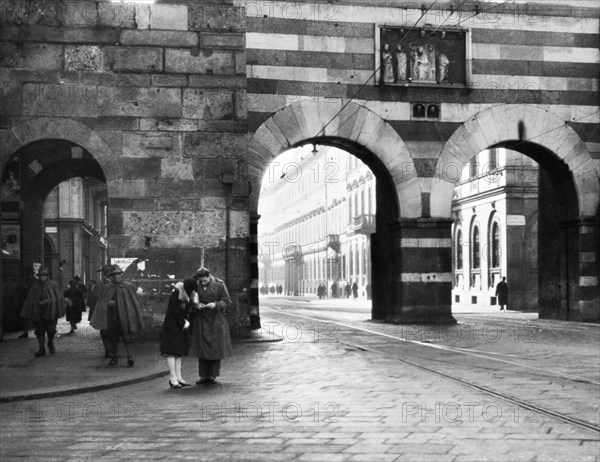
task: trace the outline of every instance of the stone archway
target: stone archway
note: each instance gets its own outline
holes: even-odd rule
[[[598,269],[600,237],[598,218],[600,200],[599,161],[592,158],[585,144],[578,135],[565,121],[549,111],[530,105],[507,105],[494,107],[478,113],[456,130],[446,143],[438,161],[430,199],[431,214],[435,217],[450,217],[454,188],[460,179],[460,173],[465,164],[478,153],[490,147],[505,147],[527,155],[539,163],[545,173],[541,177],[547,185],[539,190],[546,199],[540,202],[541,210],[553,215],[554,223],[543,221],[538,229],[546,242],[555,242],[556,257],[544,258],[545,252],[539,252],[539,295],[540,317],[596,322],[600,321],[600,293],[597,274]],[[546,292],[558,294],[549,301]],[[548,303],[556,306],[550,310],[544,308]],[[549,212],[558,207],[559,212]],[[554,259],[560,263],[553,264]]]
[[[371,235],[371,247],[370,251],[372,266],[377,273],[372,275],[372,314],[374,319],[395,320],[403,296],[408,297],[412,306],[415,292],[422,292],[421,281],[415,285],[410,274],[411,289],[402,276],[402,271],[410,271],[411,262],[406,261],[416,257],[409,252],[401,251],[403,244],[398,241],[400,219],[413,222],[422,216],[423,210],[421,186],[413,160],[405,143],[395,130],[383,119],[372,111],[356,103],[330,102],[309,102],[305,101],[287,107],[274,114],[257,129],[249,143],[249,172],[254,186],[250,201],[250,210],[254,217],[250,232],[252,243],[256,242],[258,218],[256,214],[262,177],[269,163],[279,154],[285,150],[311,142],[339,147],[363,160],[377,176],[377,232]],[[252,291],[251,298],[252,312],[258,315],[258,284],[257,247],[253,248],[251,262]],[[441,318],[432,316],[427,319],[448,319],[449,307]],[[414,240],[409,237],[406,241],[412,246]]]
[[[526,105],[504,105],[491,108],[478,113],[456,130],[446,143],[437,162],[436,175],[431,190],[430,204],[432,217],[450,217],[453,190],[460,177],[460,172],[466,163],[476,154],[489,147],[508,142],[529,142],[541,146],[565,163],[572,174],[577,196],[579,212],[582,216],[596,216],[600,202],[600,185],[597,174],[600,161],[592,159],[586,145],[579,136],[565,121],[554,114],[536,106]]]

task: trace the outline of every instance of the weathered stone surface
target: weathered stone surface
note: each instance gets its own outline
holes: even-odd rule
[[[245,77],[237,76],[228,76],[198,75],[190,75],[188,78],[188,87],[215,88],[228,88],[245,89],[247,86],[247,81]]]
[[[190,119],[184,119],[178,118],[176,119],[164,119],[158,120],[158,130],[171,131],[198,131],[199,126],[198,124],[198,120]]]
[[[110,28],[87,28],[83,27],[79,28],[53,27],[42,25],[35,25],[31,26],[5,26],[0,29],[0,37],[4,40],[22,42],[48,42],[71,43],[81,43],[108,44],[113,45],[118,41],[119,35],[118,30]]]
[[[237,32],[242,32],[246,30],[246,16],[244,8],[221,5],[202,5],[194,4],[189,6],[189,30],[206,31]]]
[[[233,103],[233,94],[231,90],[221,89],[200,90],[194,89],[183,89],[183,117],[190,119],[201,119],[205,120],[222,119],[232,119],[234,114]]]
[[[150,7],[150,29],[183,30],[188,30],[188,5],[182,5],[152,4]]]
[[[162,59],[162,50],[158,48],[128,47],[126,48],[116,47],[104,47],[106,69],[114,71],[162,71],[163,67]]]
[[[86,85],[75,85],[71,84],[59,85],[25,84],[23,88],[23,106],[24,114],[67,116],[130,116],[181,117],[181,93],[180,89],[162,88],[110,87]]]
[[[97,7],[98,11],[97,21],[98,25],[116,28],[132,28],[136,27],[137,8],[148,5],[138,5],[134,2],[100,2]]]
[[[208,33],[204,32],[200,34],[200,47],[205,48],[243,48],[245,45],[245,35],[240,33],[235,34],[217,33]]]
[[[193,180],[194,178],[192,166],[192,162],[188,159],[180,160],[181,159],[162,158],[161,161],[161,178],[172,178],[178,180]]]
[[[147,189],[145,180],[139,179],[135,180],[123,179],[123,177],[119,177],[116,179],[107,181],[107,185],[109,194],[109,197],[118,197],[141,198],[146,197]]]
[[[0,56],[0,66],[4,67],[43,70],[59,70],[63,69],[63,52],[64,48],[62,45],[46,44],[19,44],[3,42],[1,45]]]
[[[227,51],[217,51],[201,50],[197,56],[192,55],[189,50],[175,49],[165,49],[165,72],[186,73],[209,74],[221,74],[230,75],[234,73],[234,63],[232,53]]]
[[[161,172],[161,159],[156,157],[154,158],[137,158],[119,157],[119,165],[121,172],[121,177],[125,180],[133,180],[144,179],[151,180],[160,178]]]
[[[103,68],[103,54],[99,46],[66,46],[64,53],[64,62],[66,70],[102,72]]]
[[[176,134],[169,134],[157,132],[143,133],[134,133],[128,132],[123,134],[123,155],[130,157],[177,157],[181,150],[181,136]]]
[[[152,86],[167,87],[187,87],[187,76],[178,74],[154,74],[151,78],[151,82]]]
[[[196,32],[180,31],[144,30],[122,30],[120,37],[119,44],[126,46],[136,46],[145,45],[169,47],[197,47],[199,42],[198,35]]]
[[[247,134],[215,133],[198,133],[196,134],[185,134],[184,154],[188,157],[209,158],[214,158],[218,156],[237,158],[247,150]]]

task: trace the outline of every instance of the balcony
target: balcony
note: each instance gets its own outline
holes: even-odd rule
[[[360,214],[362,215],[355,216],[352,223],[348,225],[348,230],[349,234],[361,234],[368,235],[375,233],[376,229],[375,222],[375,214]]]

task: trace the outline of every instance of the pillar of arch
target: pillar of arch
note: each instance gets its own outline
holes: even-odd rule
[[[440,259],[430,257],[431,250],[438,245],[440,227],[423,216],[423,192],[412,157],[404,141],[387,122],[371,110],[354,102],[313,102],[305,101],[285,107],[264,121],[250,139],[248,160],[253,192],[250,198],[250,212],[257,211],[261,179],[269,163],[284,150],[310,143],[333,145],[361,158],[377,175],[377,231],[371,238],[371,267],[379,273],[373,275],[373,318],[397,322],[455,322],[450,313],[450,273],[440,274]],[[254,311],[258,312],[258,281],[252,281],[255,288],[251,297]],[[417,241],[418,236],[427,236],[421,245]]]
[[[492,147],[505,147],[525,154],[537,161],[547,172],[560,200],[561,214],[560,218],[561,238],[564,242],[561,258],[567,260],[553,284],[560,287],[562,308],[557,308],[559,312],[546,316],[579,321],[600,321],[600,291],[598,285],[598,270],[600,239],[599,215],[600,191],[599,161],[592,158],[585,144],[574,129],[558,116],[537,106],[513,104],[497,106],[477,113],[456,130],[445,144],[437,163],[436,174],[431,188],[430,207],[432,217],[449,218],[451,214],[453,191],[460,178],[460,171],[470,159],[483,150]],[[543,297],[544,285],[540,278],[540,296]],[[540,305],[545,302],[540,298]]]

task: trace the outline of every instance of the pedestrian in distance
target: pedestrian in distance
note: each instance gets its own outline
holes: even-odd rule
[[[189,278],[176,284],[169,300],[161,332],[160,349],[161,356],[166,357],[170,375],[169,382],[170,389],[188,386],[191,384],[182,378],[181,365],[182,367],[182,357],[188,355],[190,344],[188,330],[190,324],[188,317],[191,309],[199,304],[198,295],[198,281],[193,278]]]
[[[46,337],[47,339],[47,344],[50,354],[55,354],[54,338],[56,334],[57,319],[65,315],[65,303],[62,291],[59,284],[55,281],[50,280],[50,270],[44,266],[40,266],[38,273],[38,280],[33,283],[26,297],[21,313],[21,317],[25,319],[33,322],[35,329],[34,331],[39,343],[39,348],[35,355],[37,357],[44,356],[46,352],[45,347]]]
[[[346,297],[347,298],[349,298],[351,294],[352,290],[352,288],[349,281],[347,283],[344,289]]]
[[[33,284],[37,281],[33,267],[28,267],[25,272],[25,276],[20,280],[13,298],[13,308],[15,312],[21,312],[28,293]],[[31,321],[27,319],[21,318],[22,321],[23,331],[18,337],[20,339],[24,339],[29,337],[29,330],[31,326]]]
[[[500,311],[506,311],[506,308],[508,296],[508,286],[506,282],[506,277],[503,277],[501,283],[500,281],[496,287],[495,294],[498,300],[498,304],[500,305]]]
[[[199,282],[198,295],[198,304],[193,307],[190,314],[191,324],[191,344],[190,355],[198,358],[199,379],[195,384],[215,384],[220,372],[221,360],[231,355],[232,350],[229,326],[227,318],[227,311],[232,302],[224,281],[211,275],[208,269],[200,268],[193,277]]]
[[[101,280],[93,284],[90,289],[87,301],[89,308],[89,320],[91,321],[100,295],[107,285],[111,282],[110,273],[112,270],[113,266],[109,264],[104,264],[100,270],[97,271],[101,273],[100,277]],[[111,352],[112,351],[110,343],[108,339],[108,331],[104,329],[100,330],[100,335],[104,349],[104,357],[108,358],[112,357]]]
[[[134,284],[124,281],[123,271],[119,265],[113,265],[109,274],[111,280],[100,295],[91,320],[91,324],[94,328],[107,331],[107,339],[110,344],[111,354],[110,367],[118,364],[118,347],[120,339],[124,342],[127,358],[127,363],[130,367],[134,365],[134,360],[130,351],[130,346],[133,341],[133,335],[141,330],[143,326],[140,305]]]
[[[81,282],[80,276],[76,275],[69,283],[69,287],[64,293],[66,308],[66,320],[70,323],[71,329],[67,335],[72,334],[77,330],[77,325],[82,319],[82,313],[86,308],[86,298],[87,290]]]
[[[356,282],[354,282],[352,286],[352,290],[353,296],[355,299],[358,298],[358,286]]]

